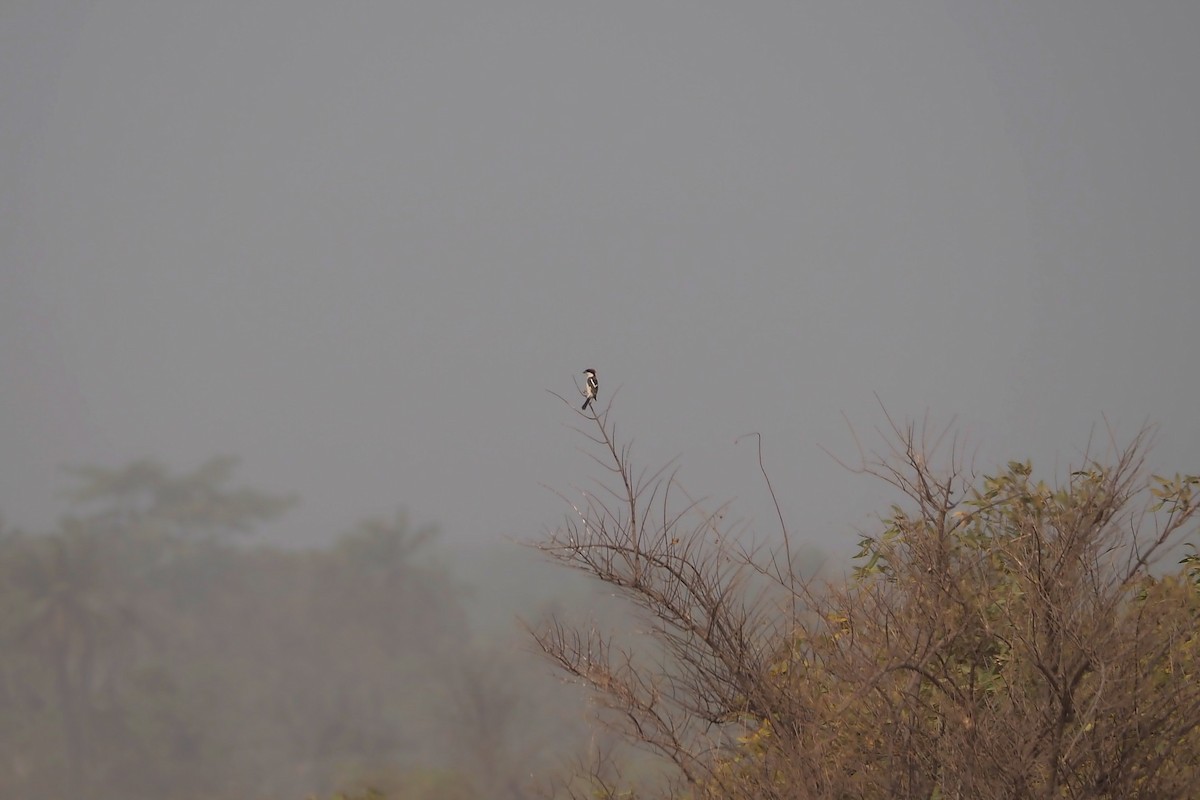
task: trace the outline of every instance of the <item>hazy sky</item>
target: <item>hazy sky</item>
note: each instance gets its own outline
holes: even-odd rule
[[[10,522],[36,529],[52,524],[65,463],[117,465],[148,455],[184,470],[215,454],[239,454],[247,483],[301,494],[304,503],[270,537],[308,543],[400,506],[459,541],[533,535],[561,511],[539,482],[570,488],[594,473],[567,427],[573,415],[545,390],[570,393],[584,366],[599,370],[603,399],[622,386],[614,414],[648,465],[680,454],[689,488],[728,498],[769,531],[772,522],[750,445],[733,446],[736,435],[760,430],[789,521],[802,537],[841,547],[872,510],[870,486],[838,469],[819,448],[852,452],[842,413],[866,431],[882,421],[873,392],[899,417],[957,415],[987,462],[1015,457],[1070,460],[1103,414],[1128,436],[1147,418],[1163,426],[1154,462],[1166,469],[1200,468],[1197,353],[1200,330],[1200,2],[1173,2],[680,3],[450,2],[79,2],[0,0],[0,509]]]

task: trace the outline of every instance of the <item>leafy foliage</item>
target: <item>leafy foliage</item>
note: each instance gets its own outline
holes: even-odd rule
[[[861,541],[855,571],[845,583],[819,586],[796,575],[787,528],[779,550],[748,548],[695,503],[672,504],[681,491],[671,474],[636,481],[629,446],[616,443],[604,410],[587,416],[597,431],[590,435],[613,479],[600,494],[588,492],[541,549],[628,596],[652,622],[649,633],[658,648],[636,647],[554,620],[535,636],[558,668],[593,688],[606,720],[630,741],[660,755],[673,777],[659,795],[695,798],[1146,798],[1190,796],[1200,782],[1199,575],[1195,554],[1184,556],[1179,571],[1162,571],[1162,557],[1195,530],[1197,476],[1142,477],[1146,434],[1098,459],[1090,456],[1060,481],[1037,476],[1029,461],[1013,461],[995,474],[976,475],[965,467],[954,437],[893,425],[888,453],[863,457],[853,469],[890,483],[903,497]],[[594,768],[580,795],[622,796],[610,772]],[[935,467],[940,442],[952,441],[943,467]]]

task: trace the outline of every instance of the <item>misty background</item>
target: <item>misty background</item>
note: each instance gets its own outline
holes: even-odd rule
[[[985,467],[1016,457],[1062,465],[1076,458],[1105,418],[1126,439],[1147,421],[1162,426],[1151,466],[1163,472],[1196,468],[1200,254],[1200,5],[1191,2],[676,3],[106,3],[0,0],[0,511],[9,527],[43,532],[66,510],[64,465],[121,466],[145,457],[186,471],[219,454],[239,457],[238,482],[300,499],[296,508],[260,524],[255,540],[288,548],[327,546],[361,520],[395,514],[440,530],[441,564],[486,605],[508,575],[465,554],[535,538],[565,510],[543,484],[568,491],[594,474],[557,392],[573,400],[584,367],[595,367],[619,427],[647,467],[678,456],[690,491],[727,500],[760,536],[772,536],[774,513],[745,432],[758,431],[788,525],[799,539],[840,559],[887,498],[822,452],[855,455],[848,419],[869,445],[885,416],[959,422]]]
[[[850,481],[816,447],[848,444],[840,414],[867,428],[881,421],[873,391],[898,415],[955,415],[999,458],[1072,452],[1103,413],[1126,430],[1148,419],[1165,426],[1158,456],[1171,463],[1196,446],[1197,201],[1200,194],[1198,12],[1191,3],[868,4],[849,9],[802,3],[576,6],[553,4],[114,4],[7,2],[0,13],[0,243],[4,403],[0,426],[0,506],[11,523],[36,528],[53,520],[58,467],[68,463],[115,463],[149,454],[182,465],[220,452],[240,455],[246,476],[303,497],[279,539],[314,542],[359,514],[405,507],[461,542],[534,532],[558,506],[536,484],[579,472],[560,406],[545,391],[573,392],[572,377],[594,365],[648,460],[682,455],[697,488],[761,502],[750,453],[732,448],[733,437],[753,429],[767,437],[770,465],[805,536],[834,543],[855,515]]]

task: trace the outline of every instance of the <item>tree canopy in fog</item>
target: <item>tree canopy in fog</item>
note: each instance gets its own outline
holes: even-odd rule
[[[354,785],[403,790],[405,797],[475,797],[477,785],[498,786],[487,797],[513,797],[513,754],[537,752],[538,737],[555,738],[553,713],[522,728],[510,656],[475,642],[464,607],[466,588],[432,557],[433,527],[412,528],[404,516],[364,521],[320,551],[253,546],[244,540],[256,525],[286,511],[293,499],[252,490],[233,481],[234,460],[221,458],[182,475],[146,459],[118,469],[74,468],[66,495],[75,505],[56,531],[33,535],[7,530],[0,539],[0,795],[27,798],[87,797],[101,799],[295,797]]]

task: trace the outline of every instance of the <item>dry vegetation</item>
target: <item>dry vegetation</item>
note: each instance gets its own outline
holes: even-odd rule
[[[648,784],[621,775],[611,759],[599,758],[563,788],[576,797],[795,798],[1181,798],[1200,794],[1200,686],[1197,680],[1200,563],[1165,559],[1195,530],[1197,477],[1149,477],[1142,468],[1149,437],[1144,430],[1129,444],[1085,452],[1078,467],[1058,479],[1037,480],[1028,462],[1012,462],[995,474],[974,473],[953,433],[892,423],[883,453],[862,453],[850,469],[886,481],[903,497],[862,540],[855,573],[834,586],[799,579],[793,566],[791,537],[781,516],[782,544],[774,549],[748,547],[682,493],[672,472],[641,472],[615,433],[608,408],[581,415],[597,463],[607,471],[597,488],[570,499],[567,520],[538,546],[553,558],[588,573],[637,605],[651,637],[615,638],[556,618],[534,633],[539,647],[563,672],[593,689],[605,723],[664,762],[666,780]]]

